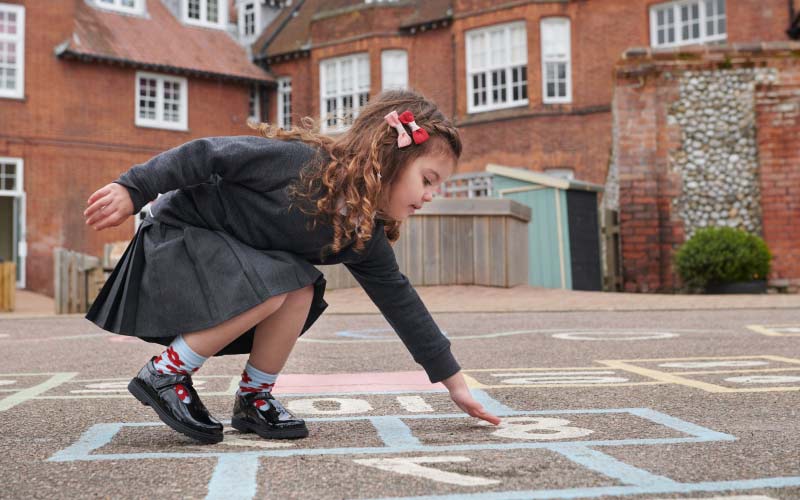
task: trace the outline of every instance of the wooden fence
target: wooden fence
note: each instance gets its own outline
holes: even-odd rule
[[[527,283],[528,271],[528,222],[531,216],[531,209],[513,200],[490,198],[435,199],[401,225],[401,235],[394,248],[400,270],[415,285],[449,285],[454,284],[510,287]],[[127,245],[127,241],[105,245],[102,259],[59,248],[54,254],[56,314],[86,312]],[[325,274],[328,289],[360,286],[342,264],[330,266],[317,266]]]
[[[605,263],[603,277],[603,291],[622,291],[622,277],[620,228],[618,211],[605,209],[603,213],[602,222],[603,248],[605,259]]]
[[[97,295],[105,280],[99,258],[57,247],[54,251],[54,275],[55,309],[56,314],[84,313]]]
[[[531,208],[509,199],[483,198],[437,198],[408,218],[401,226],[401,235],[394,248],[400,270],[415,286],[460,284],[510,287],[528,283],[528,225],[531,215]],[[353,287],[359,285],[342,264],[331,266],[317,266],[325,274],[328,289]]]
[[[15,305],[16,293],[16,264],[13,262],[0,262],[0,311],[5,312],[9,312],[14,311],[16,304]]]

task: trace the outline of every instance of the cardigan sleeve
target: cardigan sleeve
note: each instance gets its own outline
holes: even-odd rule
[[[269,190],[286,183],[288,178],[286,169],[280,167],[283,162],[303,161],[308,158],[310,149],[293,142],[274,140],[258,136],[225,136],[203,138],[193,140],[159,154],[144,163],[133,166],[113,182],[126,186],[134,205],[134,214],[139,212],[146,203],[156,198],[158,194],[207,182],[215,175],[232,182],[242,184],[254,190]]]
[[[459,371],[460,367],[451,351],[450,342],[443,334],[435,323],[427,309],[405,275],[400,272],[394,252],[384,232],[380,230],[372,247],[364,259],[358,262],[344,264],[348,269],[393,328],[410,352],[414,360],[424,368],[431,382],[435,383],[447,378]]]

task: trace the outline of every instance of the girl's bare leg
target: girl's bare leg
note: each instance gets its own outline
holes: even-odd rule
[[[286,294],[286,298],[282,305],[274,312],[261,321],[256,327],[254,339],[249,361],[255,368],[270,374],[278,374],[283,368],[299,336],[307,318],[314,292],[313,284]]]
[[[211,328],[183,334],[183,338],[192,350],[201,356],[206,357],[212,356],[235,339],[270,315],[274,313],[284,304],[291,292],[286,294],[275,296],[229,320]]]

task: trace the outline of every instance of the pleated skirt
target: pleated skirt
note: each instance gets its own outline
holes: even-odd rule
[[[271,297],[313,285],[314,291],[311,307],[300,335],[306,332],[328,306],[323,297],[326,284],[323,274],[311,264],[295,254],[283,251],[254,249],[224,232],[191,226],[176,227],[148,217],[143,221],[85,317],[104,330],[168,346],[177,335],[213,327],[262,303]],[[215,355],[249,353],[252,347],[254,326]]]

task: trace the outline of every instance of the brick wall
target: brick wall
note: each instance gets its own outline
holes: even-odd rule
[[[800,220],[800,152],[795,143],[800,125],[800,60],[796,56],[800,44],[784,42],[746,48],[685,49],[652,54],[650,50],[632,51],[617,65],[613,115],[615,131],[613,143],[618,173],[624,287],[626,291],[671,291],[681,285],[672,268],[673,253],[686,239],[684,224],[674,211],[673,201],[681,194],[682,176],[675,170],[671,155],[677,154],[681,144],[681,127],[669,117],[670,108],[679,98],[678,77],[686,70],[725,70],[742,67],[775,68],[778,72],[778,81],[772,85],[762,84],[757,89],[754,110],[757,122],[757,139],[760,161],[760,185],[764,232],[763,237],[775,256],[770,284],[796,286],[800,281],[800,258],[796,249],[800,246],[800,236],[793,230]]]
[[[756,109],[758,124],[758,143],[761,169],[760,184],[762,195],[762,208],[764,237],[774,255],[771,278],[778,284],[793,289],[800,289],[800,235],[798,229],[800,222],[800,149],[796,140],[800,136],[800,66],[782,71],[780,80],[774,84],[763,84],[756,91]]]
[[[135,126],[135,69],[58,59],[54,55],[54,47],[71,35],[73,27],[72,10],[67,8],[51,9],[47,2],[23,1],[26,8],[25,100],[0,99],[0,124],[14,124],[0,127],[0,156],[22,158],[24,162],[24,188],[27,199],[26,228],[27,234],[26,289],[53,295],[53,249],[61,247],[101,256],[104,243],[131,239],[133,235],[133,217],[118,227],[96,232],[85,226],[82,212],[91,193],[113,180],[133,165],[142,162],[163,151],[198,137],[221,135],[251,134],[245,123],[248,113],[249,88],[243,84],[188,77],[189,100],[188,131],[169,131]],[[63,7],[73,2],[62,2]]]

